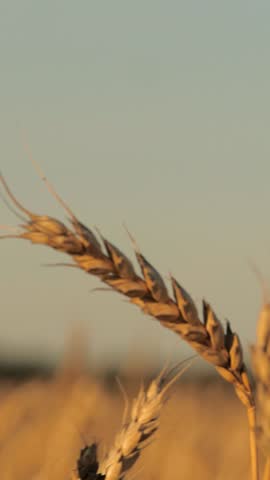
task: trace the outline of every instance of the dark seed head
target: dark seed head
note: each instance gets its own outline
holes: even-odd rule
[[[97,459],[97,445],[98,444],[94,443],[89,446],[85,446],[80,452],[80,456],[77,462],[77,467],[80,480],[103,480],[106,476],[96,472],[99,466]]]

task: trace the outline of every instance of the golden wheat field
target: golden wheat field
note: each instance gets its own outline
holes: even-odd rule
[[[109,384],[101,377],[94,377],[81,370],[72,370],[68,366],[60,368],[49,380],[35,379],[10,387],[4,384],[1,388],[0,431],[1,450],[0,455],[1,477],[7,480],[65,480],[76,477],[76,463],[82,448],[87,444],[98,442],[100,457],[108,449],[121,425],[124,406],[123,397],[114,378]],[[140,459],[129,472],[128,478],[167,480],[178,478],[187,480],[199,477],[203,479],[231,479],[248,478],[249,472],[248,435],[244,409],[232,393],[219,382],[204,385],[185,381],[183,376],[172,389],[168,399],[161,412],[160,427],[141,455]],[[131,381],[127,375],[122,382],[130,398],[134,398],[139,387],[139,381]]]

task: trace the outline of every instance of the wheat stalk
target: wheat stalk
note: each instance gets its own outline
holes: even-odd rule
[[[258,318],[257,327],[257,333],[256,344],[251,347],[252,357],[252,362],[254,373],[256,380],[256,398],[259,418],[258,421],[258,432],[261,445],[267,459],[264,474],[264,480],[270,480],[270,302],[265,302],[262,307]]]
[[[42,177],[50,190],[67,212],[71,223],[71,229],[55,218],[35,214],[21,205],[11,191],[2,175],[0,179],[6,192],[13,203],[24,215],[24,222],[21,226],[22,231],[17,234],[2,235],[2,238],[16,238],[25,239],[37,244],[46,245],[54,249],[65,253],[72,257],[75,265],[86,272],[96,276],[109,287],[128,297],[130,302],[138,306],[147,314],[159,320],[162,325],[174,331],[207,361],[212,364],[223,378],[234,386],[237,395],[247,409],[250,432],[250,439],[252,466],[252,479],[258,479],[258,473],[255,433],[255,406],[253,393],[244,362],[241,343],[237,334],[231,330],[229,322],[227,322],[226,332],[209,303],[203,301],[203,322],[201,321],[195,304],[191,297],[172,275],[171,282],[173,298],[169,295],[168,290],[162,278],[156,269],[148,262],[132,239],[135,252],[141,271],[142,277],[137,274],[131,261],[116,247],[102,236],[100,242],[95,234],[79,220],[54,190],[45,177]]]

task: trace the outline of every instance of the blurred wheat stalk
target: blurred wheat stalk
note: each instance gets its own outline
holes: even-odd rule
[[[246,408],[249,426],[252,480],[258,480],[258,465],[255,429],[256,423],[255,405],[253,391],[246,370],[240,340],[237,334],[232,331],[228,321],[225,332],[221,323],[208,303],[203,301],[203,322],[200,320],[197,309],[191,297],[175,278],[171,277],[171,283],[173,294],[172,299],[162,278],[158,272],[147,260],[142,254],[132,239],[137,260],[141,270],[142,278],[137,274],[131,262],[121,251],[101,235],[102,244],[90,229],[80,222],[74,214],[58,195],[43,175],[43,179],[51,192],[65,209],[68,214],[71,225],[70,229],[55,218],[35,214],[21,205],[11,191],[2,175],[0,180],[9,197],[21,213],[17,213],[23,221],[20,233],[3,235],[2,238],[17,238],[29,240],[33,243],[45,245],[67,254],[73,259],[75,265],[86,272],[96,276],[109,287],[128,297],[131,303],[138,305],[144,312],[160,321],[162,325],[174,331],[207,361],[211,363],[225,380],[233,385],[237,395]]]
[[[256,344],[251,347],[253,368],[256,380],[256,402],[257,404],[259,417],[257,430],[259,439],[266,458],[266,462],[263,480],[270,480],[270,302],[265,299],[258,318],[257,327],[257,333]]]

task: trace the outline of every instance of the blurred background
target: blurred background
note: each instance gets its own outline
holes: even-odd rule
[[[270,4],[267,0],[212,1],[139,0],[135,1],[0,0],[0,46],[1,76],[0,145],[1,171],[19,200],[29,209],[65,220],[67,215],[45,188],[28,158],[25,143],[56,189],[82,221],[91,228],[97,226],[104,235],[135,261],[134,251],[123,227],[125,221],[145,256],[168,281],[169,271],[191,293],[199,308],[203,297],[210,302],[221,320],[230,319],[233,329],[239,333],[249,363],[249,346],[255,339],[256,321],[262,298],[262,288],[250,264],[255,264],[269,285],[270,257],[269,185],[270,181],[270,97],[269,26]],[[0,454],[1,476],[6,480],[66,480],[74,477],[81,448],[95,441],[99,444],[99,455],[107,451],[120,426],[125,402],[115,379],[118,375],[129,399],[134,398],[142,380],[152,378],[165,362],[177,363],[194,353],[175,334],[163,328],[115,293],[94,290],[102,286],[98,280],[76,269],[48,268],[44,264],[67,261],[66,257],[47,248],[12,239],[1,241],[0,430]],[[249,468],[248,435],[244,409],[234,394],[232,387],[220,379],[212,367],[198,361],[182,378],[162,411],[161,427],[130,478],[158,480],[205,478],[215,480],[247,478]],[[2,233],[19,222],[0,197]]]
[[[199,306],[203,297],[210,301],[221,319],[229,318],[247,350],[254,339],[256,320],[261,300],[261,287],[250,266],[253,261],[268,279],[270,269],[269,181],[270,177],[269,102],[270,67],[269,56],[269,2],[160,1],[152,0],[131,2],[116,0],[112,2],[3,0],[0,4],[1,108],[1,169],[10,186],[25,206],[36,211],[65,219],[65,214],[46,190],[27,157],[24,144],[29,144],[33,155],[63,198],[89,227],[98,226],[104,235],[134,260],[134,253],[123,226],[125,220],[147,259],[167,278],[169,270],[192,295]],[[193,353],[178,338],[114,293],[93,291],[101,283],[75,269],[47,268],[43,264],[65,261],[65,257],[44,247],[34,246],[18,240],[2,240],[1,245],[1,323],[0,356],[3,365],[54,366],[62,356],[72,331],[83,330],[89,363],[95,368],[116,369],[127,362],[155,367],[167,360],[180,360]],[[16,225],[18,221],[1,200],[1,225]]]

